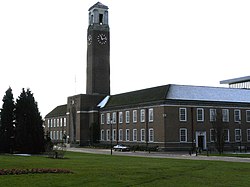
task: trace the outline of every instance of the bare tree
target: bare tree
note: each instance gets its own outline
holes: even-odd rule
[[[222,154],[224,150],[225,138],[225,122],[223,122],[223,116],[221,110],[216,110],[215,116],[214,117],[214,121],[212,122],[213,130],[214,133],[213,134],[215,146],[219,153],[220,154]]]

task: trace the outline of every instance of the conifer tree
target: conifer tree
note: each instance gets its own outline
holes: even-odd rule
[[[5,93],[5,94],[2,101],[3,101],[3,103],[1,115],[0,137],[0,148],[2,152],[12,152],[13,148],[14,132],[14,111],[15,107],[14,100],[13,96],[12,89],[9,87]]]
[[[38,109],[38,107],[33,95],[29,89],[25,90],[26,89],[22,89],[22,91],[19,97],[16,102],[16,136],[15,140],[17,148],[19,152],[28,153],[39,153],[44,151],[44,139],[43,122],[42,118]]]

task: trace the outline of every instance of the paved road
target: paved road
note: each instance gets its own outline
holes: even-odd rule
[[[114,155],[129,156],[148,157],[157,158],[166,158],[181,159],[200,160],[211,160],[218,161],[237,162],[243,162],[250,163],[250,158],[229,157],[213,156],[202,156],[200,155],[196,156],[195,154],[190,156],[189,154],[176,152],[171,153],[169,152],[165,153],[155,152],[148,153],[150,152],[143,152],[139,151],[135,152],[120,152],[112,151],[113,156]],[[67,151],[78,152],[86,153],[103,154],[107,154],[105,155],[111,154],[111,150],[109,149],[101,149],[81,148],[67,148]]]

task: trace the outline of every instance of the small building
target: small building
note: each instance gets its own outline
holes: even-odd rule
[[[235,88],[246,89],[250,89],[250,76],[246,76],[242,77],[230,79],[228,79],[226,80],[220,81],[220,84],[228,84],[229,86],[229,88]]]
[[[53,142],[62,142],[64,141],[62,140],[67,138],[65,137],[68,133],[67,124],[67,114],[66,116],[67,109],[67,105],[62,105],[58,106],[45,116],[45,134],[49,135],[49,136]]]

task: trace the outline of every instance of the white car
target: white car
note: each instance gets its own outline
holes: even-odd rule
[[[124,145],[120,144],[116,145],[112,148],[116,151],[130,151],[130,148]]]

